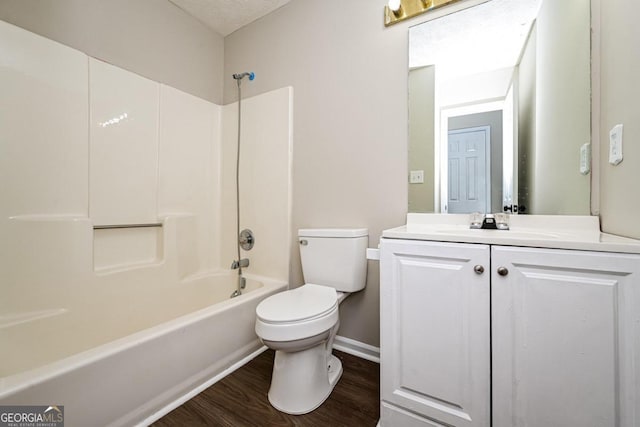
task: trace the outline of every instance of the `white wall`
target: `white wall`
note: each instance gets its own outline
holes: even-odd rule
[[[376,247],[382,230],[405,223],[407,209],[407,27],[419,23],[419,19],[384,28],[383,21],[384,0],[317,1],[313,0],[294,0],[276,11],[225,37],[225,76],[244,70],[256,71],[256,80],[243,86],[243,93],[249,96],[290,85],[294,88],[293,230],[310,227],[369,227],[369,246]],[[377,263],[369,262],[367,289],[348,298],[341,306],[341,335],[374,345],[379,343],[379,276]],[[292,244],[291,285],[296,286],[303,283],[297,246]],[[235,82],[225,77],[225,104],[236,100]]]
[[[639,115],[640,85],[637,80],[640,73],[640,56],[638,52],[638,42],[640,38],[640,26],[637,21],[640,14],[640,6],[636,1],[622,0],[612,2],[597,0],[593,0],[594,10],[599,11],[599,20],[595,24],[600,26],[598,33],[600,44],[599,79],[601,100],[599,125],[600,131],[600,209],[602,229],[606,232],[640,239],[640,222],[637,217],[640,210],[640,198],[637,187],[640,180],[640,126]],[[617,166],[608,164],[609,130],[618,123],[624,124],[623,162]]]
[[[535,23],[526,42],[518,67],[518,82],[517,86],[518,96],[518,181],[518,205],[524,205],[529,213],[537,211],[537,206],[530,204],[533,200],[530,195],[536,193],[535,180],[535,169],[536,113],[536,46],[537,28]]]
[[[576,214],[587,215],[590,211],[590,177],[579,173],[580,146],[591,141],[590,118],[590,11],[589,2],[585,0],[560,1],[546,0],[542,4],[537,21],[536,60],[536,151],[535,192],[531,192],[531,205],[536,208],[530,213],[543,214]]]
[[[0,0],[0,19],[77,49],[91,56],[218,104],[222,104],[223,38],[200,22],[167,0]]]

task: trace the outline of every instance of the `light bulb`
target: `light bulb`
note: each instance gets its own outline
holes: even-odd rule
[[[390,10],[394,12],[398,12],[400,10],[401,6],[401,0],[389,0],[388,2],[388,6]]]

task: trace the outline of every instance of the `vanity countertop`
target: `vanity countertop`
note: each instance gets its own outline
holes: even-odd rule
[[[519,215],[511,215],[509,219],[510,230],[469,229],[469,214],[438,214],[408,213],[407,218],[407,225],[383,231],[382,238],[492,244],[501,245],[568,249],[626,253],[640,253],[640,240],[632,239],[600,232],[599,218],[595,216]]]

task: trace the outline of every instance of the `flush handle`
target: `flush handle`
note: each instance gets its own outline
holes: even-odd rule
[[[475,265],[474,267],[474,271],[476,274],[480,274],[484,273],[485,270],[483,266],[481,265]]]
[[[507,268],[505,267],[500,267],[497,269],[497,273],[501,276],[505,276],[508,275],[509,272]]]

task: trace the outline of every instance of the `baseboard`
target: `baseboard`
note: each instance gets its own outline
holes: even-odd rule
[[[262,347],[248,355],[213,377],[204,383],[173,401],[143,420],[135,426],[137,427],[148,426],[188,401],[206,389],[243,366],[268,349],[266,346],[262,346]]]
[[[380,348],[376,347],[348,338],[336,335],[333,347],[335,349],[373,362],[380,363]]]

